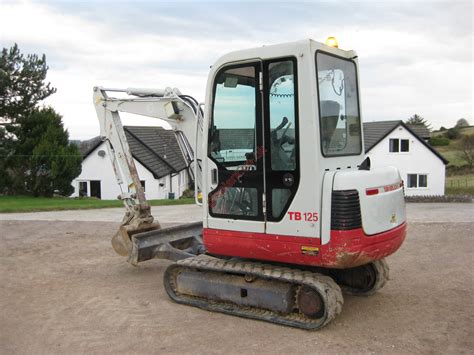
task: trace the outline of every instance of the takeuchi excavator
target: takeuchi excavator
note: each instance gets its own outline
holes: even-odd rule
[[[373,168],[365,157],[361,117],[357,53],[339,49],[333,37],[325,44],[307,40],[237,51],[224,55],[210,68],[204,105],[175,88],[157,89],[119,89],[95,87],[93,98],[100,124],[101,137],[106,144],[126,210],[121,226],[112,240],[113,248],[133,265],[155,258],[173,260],[164,273],[164,286],[172,301],[213,311],[306,329],[320,329],[341,313],[344,294],[370,296],[386,284],[389,270],[385,258],[399,249],[406,236],[406,220],[403,185],[399,172],[393,167]],[[193,180],[196,203],[202,206],[202,221],[162,229],[151,214],[119,116],[120,111],[157,118],[169,123],[174,131]]]

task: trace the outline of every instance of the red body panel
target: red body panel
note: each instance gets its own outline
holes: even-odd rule
[[[402,244],[406,235],[406,223],[393,229],[379,234],[366,236],[361,228],[352,230],[343,231],[335,230],[331,231],[331,239],[329,243],[321,246],[319,238],[314,238],[273,235],[261,233],[246,232],[212,229],[204,229],[203,233],[204,243],[209,253],[213,254],[279,262],[290,264],[317,266],[332,268],[349,268],[365,264],[372,261],[381,259],[395,252]]]

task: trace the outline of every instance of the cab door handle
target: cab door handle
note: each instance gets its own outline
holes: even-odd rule
[[[216,170],[215,168],[211,170],[211,183],[214,185],[218,184],[217,183],[218,177],[218,173],[217,168]]]

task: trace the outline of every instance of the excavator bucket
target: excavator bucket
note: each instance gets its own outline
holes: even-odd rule
[[[141,262],[155,258],[166,259],[175,261],[184,259],[204,253],[205,251],[202,240],[202,222],[195,222],[161,229],[159,225],[154,223],[142,226],[138,228],[128,225],[122,225],[117,233],[112,239],[112,244],[115,251],[120,255],[128,257],[128,262],[135,266]]]
[[[132,244],[131,239],[133,235],[154,230],[160,230],[161,228],[158,223],[146,223],[138,226],[134,225],[121,225],[118,231],[113,237],[111,242],[114,250],[116,251],[116,253],[122,256],[128,256],[132,249]]]

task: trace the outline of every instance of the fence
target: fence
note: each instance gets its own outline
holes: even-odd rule
[[[467,177],[465,178],[447,179],[446,182],[446,187],[474,187],[474,177],[470,177],[470,178]]]

